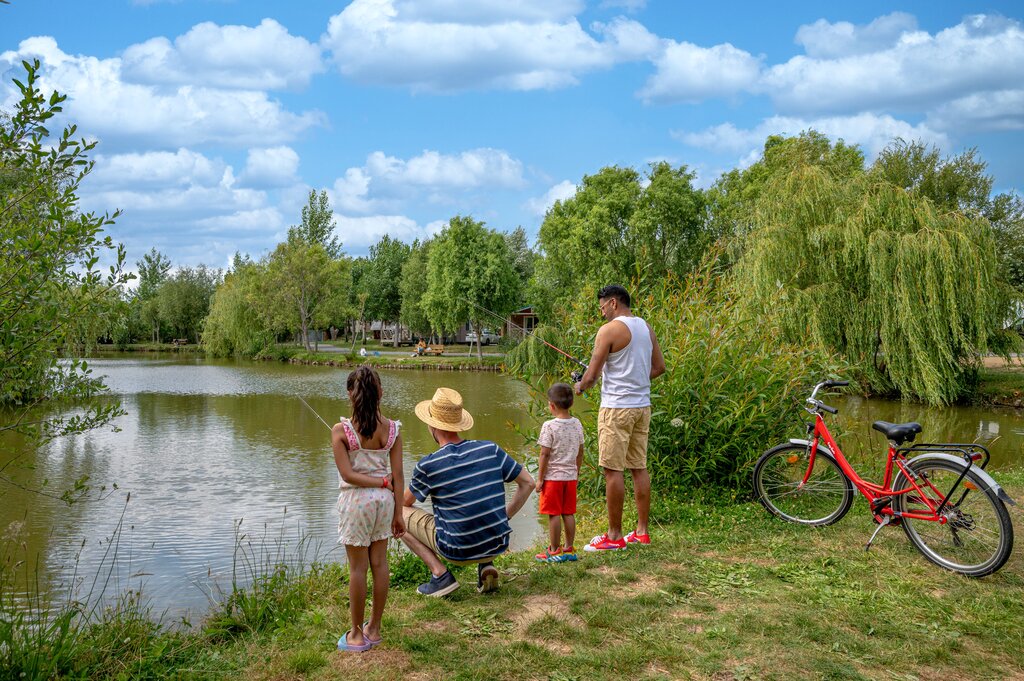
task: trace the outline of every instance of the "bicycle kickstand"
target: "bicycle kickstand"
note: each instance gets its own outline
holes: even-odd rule
[[[870,538],[865,547],[865,552],[869,551],[878,533],[892,521],[892,516],[886,515],[872,534]]]

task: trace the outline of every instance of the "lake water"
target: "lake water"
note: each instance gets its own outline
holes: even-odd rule
[[[73,505],[6,484],[0,487],[0,535],[24,544],[17,550],[33,564],[38,561],[43,584],[67,584],[76,567],[86,590],[97,573],[106,581],[106,568],[114,564],[107,595],[140,586],[157,611],[176,616],[205,611],[219,590],[230,586],[237,531],[258,545],[263,537],[270,548],[303,535],[319,546],[318,557],[343,561],[345,551],[336,545],[336,501],[338,477],[330,450],[328,429],[295,397],[301,396],[330,423],[349,412],[344,383],[348,371],[329,367],[130,355],[91,361],[128,413],[115,421],[120,433],[106,429],[55,441],[36,451],[14,437],[0,438],[0,467],[9,465],[3,473],[25,487],[59,493],[87,474],[93,487],[116,484],[118,490],[91,496]],[[416,460],[435,449],[426,427],[413,416],[413,406],[443,384],[461,392],[476,421],[471,437],[494,440],[514,454],[524,448],[512,425],[526,425],[527,390],[521,383],[496,373],[421,371],[382,371],[385,414],[403,421],[407,476]],[[1024,414],[1019,410],[995,410],[961,407],[934,409],[911,404],[847,397],[829,401],[840,409],[841,445],[848,456],[881,465],[885,441],[868,425],[875,419],[922,422],[926,441],[976,441],[989,445],[994,456],[990,470],[1024,461]],[[513,549],[527,549],[544,534],[532,498],[513,521]],[[801,437],[796,419],[792,437]]]

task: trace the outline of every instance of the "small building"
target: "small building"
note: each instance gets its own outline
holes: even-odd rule
[[[509,318],[510,324],[506,324],[503,335],[510,334],[514,337],[522,338],[526,334],[532,333],[539,323],[539,319],[533,310],[533,306],[527,306],[513,312]]]

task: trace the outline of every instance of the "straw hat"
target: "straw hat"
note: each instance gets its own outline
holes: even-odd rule
[[[445,431],[458,432],[470,429],[474,423],[472,415],[463,408],[463,400],[461,394],[452,389],[442,387],[437,389],[432,399],[418,403],[414,410],[417,417],[426,424]]]

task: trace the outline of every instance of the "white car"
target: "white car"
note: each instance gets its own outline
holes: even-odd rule
[[[500,339],[500,336],[489,329],[483,329],[481,336],[481,344],[486,346],[494,343],[498,343]],[[477,342],[477,333],[474,331],[470,331],[466,337],[466,343],[473,344]]]

